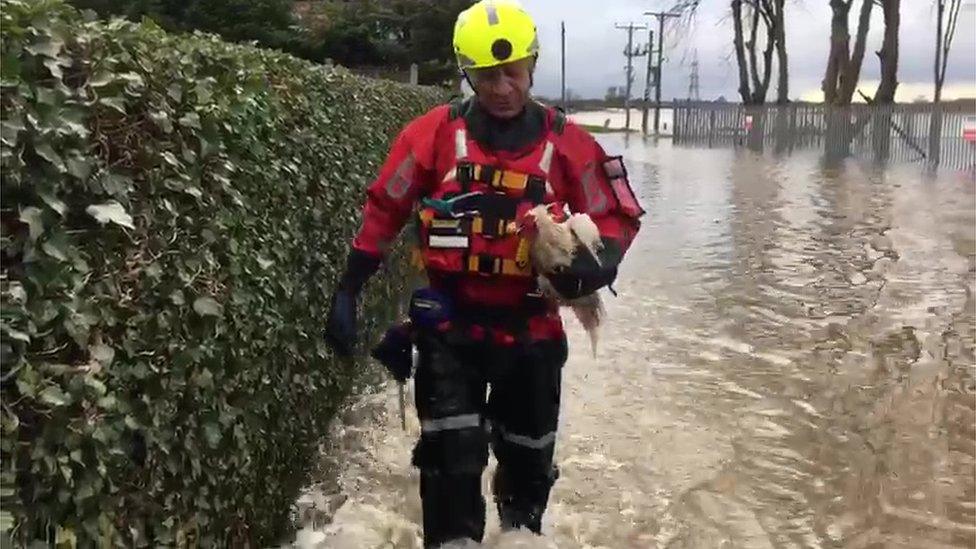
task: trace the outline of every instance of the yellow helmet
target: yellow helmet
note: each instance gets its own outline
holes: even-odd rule
[[[454,28],[453,45],[458,64],[462,70],[491,67],[538,55],[538,40],[534,21],[519,3],[513,0],[481,0],[459,14]]]

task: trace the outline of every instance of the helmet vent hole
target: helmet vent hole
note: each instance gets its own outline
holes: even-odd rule
[[[499,61],[504,61],[512,55],[513,48],[511,43],[505,39],[497,39],[492,43],[491,50],[493,57]]]

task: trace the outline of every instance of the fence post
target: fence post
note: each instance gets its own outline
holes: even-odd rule
[[[710,108],[709,111],[709,118],[708,141],[708,146],[710,149],[713,145],[713,142],[715,130],[715,117],[716,115],[715,110]]]
[[[929,120],[929,140],[928,138],[929,160],[933,165],[938,166],[941,160],[941,143],[943,120],[941,103],[935,103],[930,107]]]
[[[673,127],[672,132],[672,143],[676,144],[680,141],[681,115],[681,108],[676,101],[673,105],[672,114],[672,121]],[[647,135],[646,130],[642,135]]]

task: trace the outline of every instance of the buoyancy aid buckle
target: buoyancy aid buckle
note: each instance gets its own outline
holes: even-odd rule
[[[520,267],[518,261],[488,254],[469,254],[466,259],[467,269],[469,272],[479,274],[483,276],[495,276],[499,275],[512,276],[531,276],[531,269],[527,264],[523,267]]]
[[[457,179],[464,189],[469,189],[472,182],[484,183],[496,191],[505,192],[515,191],[520,193],[522,198],[536,204],[541,204],[545,200],[546,186],[546,180],[539,176],[513,171],[502,170],[493,166],[463,162],[456,167]]]

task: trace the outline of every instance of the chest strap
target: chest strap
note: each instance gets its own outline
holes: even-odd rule
[[[520,191],[524,199],[529,201],[536,205],[540,204],[545,200],[546,183],[544,178],[518,172],[501,170],[493,166],[470,163],[459,163],[457,167],[457,178],[463,189],[469,189],[472,182],[479,182],[485,184],[498,191]]]

